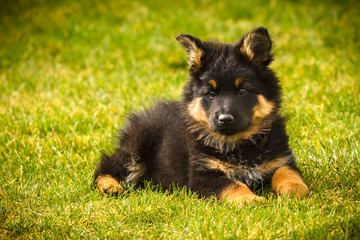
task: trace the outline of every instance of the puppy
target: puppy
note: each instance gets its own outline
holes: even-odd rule
[[[277,78],[269,66],[273,59],[272,50],[272,42],[266,28],[259,27],[246,34],[239,40],[232,44],[221,43],[212,41],[203,41],[190,35],[180,34],[175,38],[187,53],[190,77],[184,88],[182,101],[163,101],[153,108],[138,114],[132,114],[120,132],[119,145],[112,155],[103,155],[95,172],[94,183],[101,192],[119,194],[128,186],[141,186],[145,180],[169,189],[174,184],[181,186],[186,186],[203,197],[214,197],[231,202],[242,202],[261,201],[265,199],[253,193],[257,188],[267,187],[278,193],[290,194],[301,197],[307,194],[308,188],[304,182],[288,143],[288,137],[285,130],[285,121],[279,113],[281,105],[281,89]]]

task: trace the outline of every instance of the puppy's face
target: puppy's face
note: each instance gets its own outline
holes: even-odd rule
[[[254,80],[249,78],[237,77],[228,81],[220,80],[213,80],[216,79],[212,76],[210,80],[205,80],[202,85],[197,90],[193,104],[198,104],[196,113],[189,108],[191,115],[198,121],[202,121],[208,125],[212,130],[222,135],[230,136],[242,133],[246,133],[249,131],[256,132],[259,130],[261,121],[273,111],[274,105],[263,96],[258,89],[254,88]],[[199,113],[204,116],[204,118],[199,117]],[[201,111],[205,112],[201,114]]]
[[[245,138],[250,135],[259,131],[263,126],[265,120],[276,108],[279,91],[277,80],[272,71],[267,68],[272,59],[271,50],[271,41],[266,29],[262,28],[258,28],[248,33],[235,44],[223,44],[211,42],[202,42],[198,39],[188,35],[179,35],[177,39],[187,52],[191,78],[185,88],[184,95],[184,99],[188,104],[188,112],[193,119],[209,129],[213,134],[217,135],[227,136],[231,139]]]

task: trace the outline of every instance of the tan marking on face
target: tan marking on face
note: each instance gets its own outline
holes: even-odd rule
[[[209,128],[210,127],[208,123],[208,119],[204,110],[201,103],[201,98],[197,98],[191,102],[188,106],[188,111],[190,114],[196,121],[206,123],[206,126],[207,124]]]
[[[295,196],[298,198],[300,198],[304,196],[308,193],[308,188],[299,174],[295,171],[291,169],[287,166],[281,166],[275,173],[272,179],[272,189],[278,193],[282,193]]]
[[[253,118],[251,126],[246,130],[242,132],[240,132],[231,136],[226,136],[219,134],[214,131],[212,131],[208,134],[210,134],[215,138],[219,139],[219,141],[223,141],[229,143],[233,143],[237,142],[245,137],[248,137],[255,133],[257,133],[262,126],[263,122],[262,120],[272,112],[275,106],[273,102],[269,101],[262,95],[258,95],[258,102],[259,102],[253,109],[254,115],[253,113]]]
[[[209,80],[208,83],[212,86],[213,86],[214,89],[216,89],[217,85],[215,80]]]
[[[245,184],[238,181],[235,181],[234,183],[230,185],[225,188],[218,194],[218,198],[222,200],[224,200],[231,203],[248,203],[256,201],[266,201],[266,199],[262,197],[255,195]]]
[[[258,103],[253,109],[254,114],[253,117],[253,122],[256,122],[260,120],[260,121],[267,116],[272,112],[275,106],[273,102],[269,101],[262,95],[258,95]]]
[[[240,83],[241,84],[243,80],[242,78],[239,78],[235,80],[235,86],[238,87],[239,87]]]
[[[236,147],[236,143],[241,139],[248,138],[259,131],[263,126],[263,118],[270,114],[274,107],[273,103],[267,100],[261,95],[259,95],[258,98],[259,103],[253,108],[254,113],[253,120],[251,126],[247,130],[230,136],[222,135],[213,130],[210,125],[206,114],[201,104],[201,98],[197,98],[190,103],[187,108],[189,113],[198,123],[192,127],[192,131],[201,131],[200,135],[199,135],[197,140],[203,141],[204,145],[211,146],[216,148],[223,152],[227,152],[232,150]]]
[[[101,193],[105,193],[108,194],[112,193],[116,194],[123,191],[123,189],[117,180],[112,177],[113,176],[107,175],[102,175],[97,178],[96,182],[98,189]]]

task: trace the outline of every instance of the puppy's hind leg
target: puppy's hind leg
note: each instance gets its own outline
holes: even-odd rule
[[[124,190],[120,183],[121,177],[126,171],[117,161],[115,154],[112,156],[103,155],[98,167],[95,172],[94,180],[93,183],[101,193],[108,194],[113,194],[116,196],[124,191]]]
[[[104,154],[95,172],[94,180],[94,184],[98,189],[99,191],[107,194],[111,192],[115,194],[121,193],[124,190],[123,187],[130,186],[138,184],[141,179],[144,175],[146,169],[144,159],[139,156],[145,156],[150,144],[149,139],[154,139],[149,136],[148,125],[145,118],[135,114],[129,118],[127,123],[123,130],[120,131],[119,145],[114,154],[110,155]]]
[[[118,194],[123,192],[123,188],[118,181],[111,176],[109,175],[101,175],[103,176],[99,176],[96,180],[95,179],[97,187],[100,192],[106,194],[113,194],[117,196]]]

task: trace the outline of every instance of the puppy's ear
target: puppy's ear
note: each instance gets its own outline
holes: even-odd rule
[[[197,38],[190,35],[184,34],[180,34],[176,36],[176,38],[180,45],[183,47],[187,54],[188,59],[188,63],[190,67],[191,68],[189,69],[194,71],[200,68],[201,66],[201,58],[204,54],[203,44],[202,44],[201,40]]]
[[[257,64],[268,65],[272,60],[272,56],[271,52],[272,46],[272,42],[269,34],[266,28],[260,27],[251,31],[242,37],[239,42],[235,45],[236,51],[240,51],[240,53],[244,55],[251,61]]]

